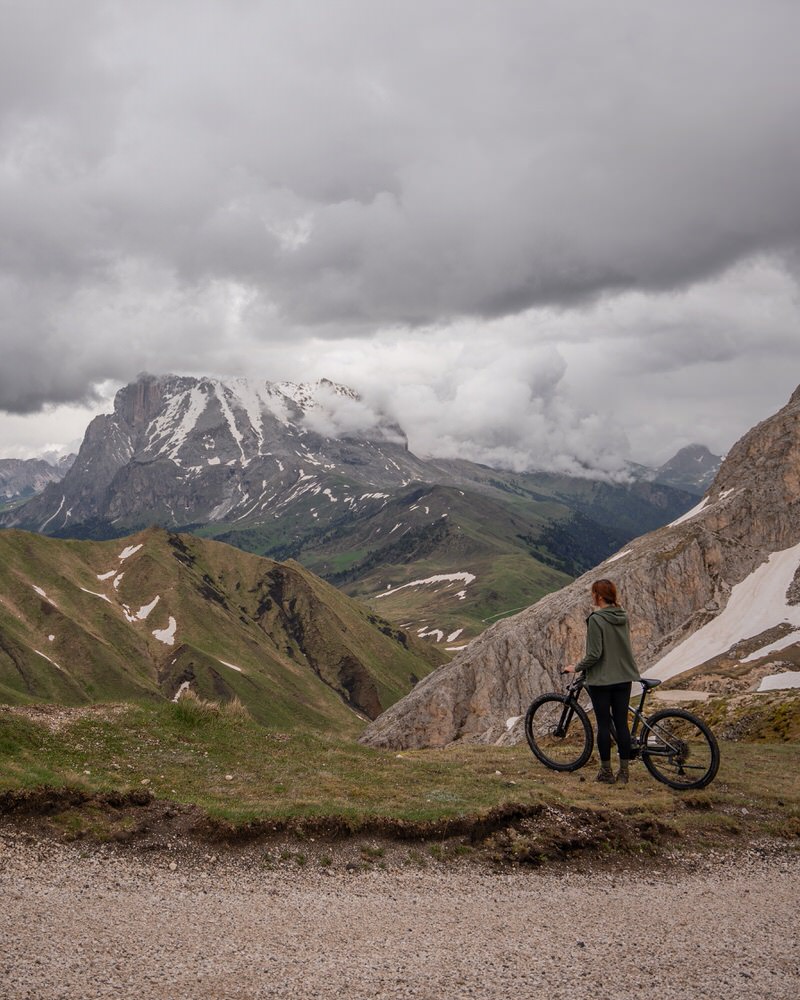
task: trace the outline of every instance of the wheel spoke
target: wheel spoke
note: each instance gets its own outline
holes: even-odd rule
[[[646,721],[642,757],[648,769],[657,779],[674,788],[702,787],[710,782],[716,774],[719,761],[719,751],[714,737],[702,721],[680,709],[661,711]]]

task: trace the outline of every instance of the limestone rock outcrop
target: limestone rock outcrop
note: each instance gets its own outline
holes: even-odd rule
[[[632,640],[641,670],[645,671],[723,613],[734,587],[743,583],[774,554],[800,545],[800,387],[783,409],[751,430],[731,449],[709,490],[697,506],[671,524],[638,539],[588,573],[515,616],[499,622],[476,639],[450,663],[436,670],[367,728],[361,741],[374,747],[407,748],[445,745],[456,740],[497,743],[516,742],[523,738],[519,718],[536,695],[563,686],[559,670],[582,657],[591,581],[604,576],[615,580],[631,619]],[[767,633],[763,620],[748,622],[746,604],[741,623],[741,638]],[[782,614],[791,603],[786,595],[775,604],[775,624],[788,619]],[[685,670],[696,666],[697,662],[686,661]]]

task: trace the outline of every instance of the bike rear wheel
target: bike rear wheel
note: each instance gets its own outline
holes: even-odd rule
[[[574,699],[559,694],[547,694],[538,698],[530,705],[525,718],[525,733],[530,749],[539,760],[549,768],[559,771],[573,771],[583,766],[591,756],[594,740],[594,734],[586,712]]]
[[[701,719],[682,709],[667,709],[658,712],[646,719],[641,738],[641,754],[643,762],[654,778],[676,790],[703,788],[709,784],[717,774],[720,758],[719,747],[713,734]]]

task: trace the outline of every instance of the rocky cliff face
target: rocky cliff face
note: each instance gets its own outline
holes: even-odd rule
[[[68,460],[55,466],[42,459],[0,459],[0,501],[7,501],[36,494],[45,489],[48,484],[60,481],[69,467]]]
[[[701,496],[710,487],[722,463],[722,457],[712,454],[705,445],[693,444],[683,448],[674,456],[655,471],[652,481],[686,490]]]
[[[800,388],[783,409],[745,435],[729,453],[707,494],[695,508],[665,527],[640,538],[567,587],[482,633],[454,661],[431,674],[406,697],[368,726],[362,741],[374,746],[400,748],[444,745],[458,739],[488,742],[516,742],[523,738],[519,718],[535,695],[563,687],[559,669],[582,656],[591,580],[604,577],[615,579],[631,618],[633,643],[641,669],[666,677],[721,656],[746,658],[754,663],[765,662],[800,639],[800,606],[797,599],[800,557]]]
[[[228,382],[170,375],[161,377],[143,376],[117,393],[113,413],[99,416],[91,422],[75,463],[63,480],[24,506],[6,515],[1,524],[60,535],[112,536],[154,523],[178,526],[279,515],[298,498],[325,494],[323,478],[335,472],[377,494],[384,485],[396,486],[424,476],[424,466],[408,452],[403,431],[379,415],[366,427],[334,436],[338,416],[358,400],[353,391],[324,380],[313,384]],[[323,496],[322,508],[339,500]]]

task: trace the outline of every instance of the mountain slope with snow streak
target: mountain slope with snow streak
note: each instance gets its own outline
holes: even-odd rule
[[[177,527],[208,522],[273,517],[302,496],[332,496],[332,485],[323,474],[339,472],[339,486],[347,494],[348,479],[354,472],[353,493],[342,501],[353,505],[379,495],[381,486],[408,483],[423,471],[422,465],[408,453],[402,431],[378,414],[369,428],[340,439],[328,438],[311,427],[335,426],[338,403],[358,399],[351,389],[323,380],[309,385],[255,383],[168,375],[160,378],[145,376],[117,393],[113,413],[97,417],[89,427],[78,457],[63,481],[3,518],[3,524],[60,536],[108,537],[155,522]]]
[[[40,492],[49,484],[59,482],[65,474],[74,455],[55,466],[42,459],[22,459],[0,458],[0,505],[31,496]]]
[[[705,498],[683,517],[626,545],[625,550],[526,610],[489,628],[449,663],[432,674],[367,728],[363,738],[369,745],[399,748],[444,745],[457,739],[491,742],[517,742],[524,738],[519,722],[507,730],[506,720],[521,716],[536,695],[561,688],[560,669],[583,655],[591,581],[609,575],[617,584],[630,617],[634,648],[641,670],[672,678],[723,661],[727,669],[743,665],[772,676],[800,659],[800,387],[785,407],[746,434],[729,452]]]
[[[781,639],[764,643],[742,658],[742,662],[753,662],[800,643],[800,602],[790,603],[787,596],[800,568],[800,544],[785,550],[773,553],[747,577],[732,588],[726,605],[720,613],[648,668],[646,676],[666,680],[686,670],[688,662],[693,668],[730,651],[732,647],[770,633],[777,627],[783,626],[788,630]]]
[[[215,701],[238,697],[258,721],[279,728],[301,727],[352,735],[444,658],[300,567],[267,560],[212,541],[150,529],[130,539],[103,542],[65,541],[14,530],[0,532],[0,703],[52,702],[70,704],[110,701],[173,699],[188,689]]]

